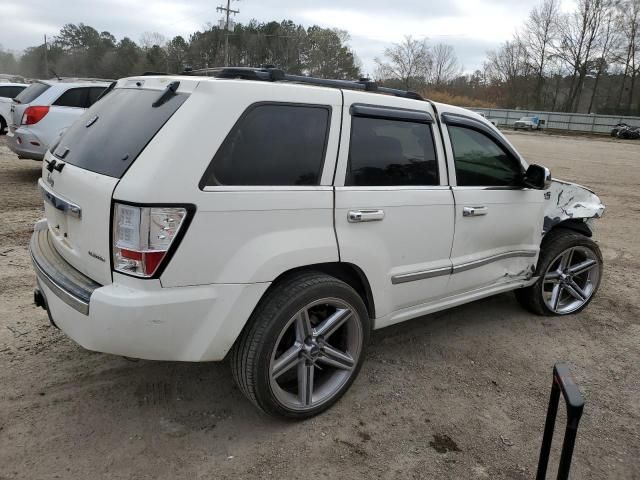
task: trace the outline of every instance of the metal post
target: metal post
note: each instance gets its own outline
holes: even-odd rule
[[[48,56],[47,39],[45,34],[44,37],[44,74],[43,78],[47,78],[49,74],[48,60]]]
[[[584,405],[584,399],[571,375],[567,365],[563,364],[557,364],[554,366],[552,387],[541,448],[536,480],[545,480],[555,424],[559,400],[561,392],[565,399],[567,411],[567,422],[557,476],[557,480],[564,480],[568,479],[577,432]]]

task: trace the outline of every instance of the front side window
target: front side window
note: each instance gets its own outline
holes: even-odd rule
[[[74,88],[68,90],[61,95],[52,105],[65,107],[88,108],[88,88]]]
[[[522,167],[519,161],[507,153],[489,137],[475,130],[463,127],[449,125],[448,130],[454,155],[457,182],[457,186],[520,186],[522,177]]]
[[[216,154],[201,183],[202,186],[222,185],[273,186],[318,185],[321,177],[330,115],[330,107],[281,104],[264,104],[251,107],[233,128]]]
[[[353,117],[352,122],[348,167],[345,182],[345,186],[427,186],[438,185],[439,181],[435,150],[431,128],[428,124],[382,118]]]

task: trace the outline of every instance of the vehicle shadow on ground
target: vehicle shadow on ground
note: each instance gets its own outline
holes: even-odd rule
[[[240,432],[260,429],[266,432],[286,429],[286,422],[263,415],[246,399],[235,385],[227,362],[196,363],[133,361],[118,357],[82,351],[90,360],[86,365],[89,371],[75,372],[71,381],[81,383],[80,390],[74,394],[86,396],[81,406],[89,417],[96,412],[107,412],[120,404],[118,429],[139,429],[139,423],[142,419],[146,424],[145,430],[177,437],[193,432],[213,431]],[[519,328],[521,322],[529,322],[511,295],[506,294],[430,315],[374,332],[360,377],[342,401],[325,415],[339,417],[352,409],[353,400],[349,400],[350,395],[359,396],[359,389],[366,389],[366,395],[377,395],[362,377],[380,359],[424,358],[426,341],[433,346],[451,342],[452,331],[461,336],[473,335],[470,331],[498,330],[511,324],[512,328]],[[70,422],[76,422],[75,416],[65,417]],[[100,364],[99,369],[91,368],[90,364]]]

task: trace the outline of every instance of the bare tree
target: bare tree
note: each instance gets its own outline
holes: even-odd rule
[[[139,41],[141,47],[145,49],[149,49],[156,45],[160,47],[164,47],[167,42],[166,37],[162,34],[158,32],[151,32],[147,31],[142,34]]]
[[[557,31],[559,11],[559,4],[558,0],[545,0],[542,4],[534,8],[530,13],[527,21],[524,26],[524,38],[529,58],[535,71],[536,77],[536,82],[534,100],[536,108],[542,108],[542,91],[544,86],[545,76],[545,70],[550,52],[557,37]]]
[[[622,50],[618,56],[620,61],[624,66],[624,71],[616,105],[619,110],[622,106],[622,99],[629,76],[630,78],[630,85],[625,112],[629,114],[633,104],[633,98],[636,78],[640,73],[640,0],[625,0],[618,5],[618,23],[617,28],[621,36]]]
[[[455,78],[460,74],[461,70],[454,48],[450,45],[439,43],[432,48],[432,63],[429,75],[429,82],[433,85],[438,88],[442,87]]]
[[[516,36],[513,41],[507,41],[496,51],[492,51],[488,52],[488,59],[485,66],[491,81],[501,84],[505,87],[507,93],[506,106],[513,107],[521,105],[526,99],[523,94],[527,90],[526,85],[528,76],[530,72],[530,64],[526,47],[520,38]]]
[[[391,46],[385,49],[384,54],[384,60],[375,57],[375,62],[377,66],[377,72],[376,76],[382,79],[396,79],[400,81],[405,89],[417,88],[423,84],[431,68],[432,62],[431,54],[426,39],[420,40],[415,39],[410,36],[406,36],[402,42]]]
[[[588,113],[592,112],[601,77],[608,67],[609,63],[614,59],[614,55],[615,49],[619,41],[619,36],[616,27],[616,20],[614,7],[613,3],[609,3],[605,8],[602,24],[597,40],[597,47],[600,53],[594,61],[595,75],[595,79],[591,97],[588,109]]]
[[[608,2],[604,0],[579,0],[577,10],[570,14],[561,17],[558,26],[560,41],[556,49],[556,55],[567,63],[571,70],[571,82],[565,105],[565,111],[577,111],[584,80],[587,74],[589,64],[593,57],[596,41],[600,30],[603,16]]]

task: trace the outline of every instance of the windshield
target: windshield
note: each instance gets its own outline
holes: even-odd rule
[[[153,104],[163,95],[163,91],[134,89],[115,89],[94,104],[68,129],[55,148],[54,155],[67,163],[101,174],[117,178],[121,177],[155,135],[184,102],[188,98],[188,94],[175,94],[167,98],[165,102],[154,107]]]

